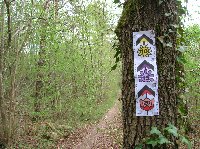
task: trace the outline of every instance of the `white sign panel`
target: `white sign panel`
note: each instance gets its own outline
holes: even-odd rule
[[[158,92],[158,77],[157,73],[156,54],[155,39],[155,35],[154,31],[151,30],[147,31],[133,32],[133,40],[134,60],[134,67],[135,87],[136,111],[136,116],[150,116],[159,115],[159,111]]]

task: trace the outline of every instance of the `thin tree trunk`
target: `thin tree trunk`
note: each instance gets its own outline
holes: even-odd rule
[[[5,3],[7,11],[7,22],[8,34],[7,45],[7,49],[9,52],[11,56],[12,54],[11,64],[9,68],[10,68],[10,81],[9,98],[9,107],[10,111],[9,120],[9,127],[8,140],[8,144],[14,138],[15,124],[15,117],[16,99],[15,93],[16,91],[16,85],[15,87],[16,81],[16,71],[17,63],[16,65],[18,54],[18,53],[15,48],[13,48],[11,47],[12,39],[12,30],[11,23],[12,25],[11,18],[11,2],[9,0],[5,0]]]
[[[11,45],[11,37],[12,39],[11,35],[12,37],[11,30],[11,19],[10,6],[10,0],[4,0],[6,6],[7,14],[7,22],[8,36],[7,44],[9,45],[7,45],[10,49]]]
[[[124,5],[124,9],[115,32],[116,32],[120,43],[120,47],[122,52],[122,72],[123,78],[122,83],[123,87],[122,88],[123,120],[124,133],[123,144],[123,148],[128,149],[134,149],[136,145],[141,143],[143,139],[149,135],[149,132],[152,126],[157,126],[155,127],[161,128],[165,127],[169,122],[177,126],[177,96],[176,71],[175,69],[177,53],[176,49],[176,30],[173,25],[177,24],[177,7],[176,0],[172,0],[164,1],[159,5],[159,0],[127,0]],[[146,30],[154,30],[156,34],[157,63],[158,67],[159,83],[159,89],[158,91],[160,107],[160,115],[151,117],[135,117],[136,109],[134,77],[133,76],[133,39],[132,32],[144,31]],[[165,37],[164,38],[164,42],[173,44],[171,46],[164,46],[157,38],[161,36]],[[174,139],[174,145],[167,148],[178,148]]]
[[[1,12],[1,26],[0,30],[1,34],[1,39],[0,56],[0,106],[1,122],[1,127],[2,132],[0,132],[1,133],[2,133],[4,134],[0,134],[1,139],[0,137],[1,142],[6,143],[7,141],[8,136],[7,132],[6,121],[6,117],[4,103],[5,101],[4,96],[3,79],[3,61],[4,45],[4,3],[2,3]]]
[[[44,75],[42,71],[42,68],[45,64],[45,37],[44,33],[41,35],[40,44],[39,59],[37,63],[38,70],[35,88],[35,95],[34,108],[36,113],[40,112],[41,108],[40,110],[40,102],[42,99],[42,94],[43,84],[44,86],[43,81]],[[35,115],[34,120],[37,120],[38,118],[38,116],[36,116]]]
[[[54,91],[53,100],[52,98],[51,104],[52,110],[54,110],[55,112],[57,104],[58,103],[60,102],[58,101],[59,99],[57,95],[58,91],[58,84],[57,86],[58,74],[57,75],[56,70],[55,68],[57,64],[57,59],[54,59],[53,65],[52,63],[54,69],[52,73],[53,74],[48,75],[51,77],[49,78],[53,80],[53,82],[49,81],[53,84]],[[54,20],[56,23],[58,16],[58,0],[54,0]],[[57,50],[53,51],[56,53]],[[55,27],[56,29],[56,26]]]
[[[54,0],[54,7],[55,11],[54,9],[55,15],[55,21],[57,19],[58,13],[58,0]]]
[[[9,94],[10,102],[10,113],[9,126],[10,124],[9,129],[9,139],[8,143],[9,142],[14,138],[15,124],[16,124],[15,122],[15,118],[16,102],[16,95],[15,97],[16,93],[16,67],[17,59],[18,55],[16,55],[16,57],[11,67],[10,76],[11,77],[10,80],[11,78],[10,83],[10,90],[9,92],[10,96]],[[15,52],[16,54],[18,53],[16,52]]]
[[[46,28],[46,18],[45,16],[41,23],[41,28],[43,29],[41,34],[40,41],[40,42],[39,59],[37,63],[37,67],[38,71],[36,80],[35,89],[35,94],[34,109],[36,113],[40,112],[41,109],[40,104],[41,99],[42,101],[42,95],[43,97],[42,92],[43,92],[42,90],[44,85],[43,81],[44,77],[44,75],[42,71],[42,70],[45,65],[45,60],[46,62],[45,58],[46,54],[45,50],[46,38],[46,30],[45,32]],[[47,8],[48,10],[49,0],[46,0],[44,4],[44,10],[45,12]],[[37,114],[33,119],[35,122],[38,118],[38,117]]]
[[[8,143],[12,140],[13,136],[14,129],[15,113],[15,102],[16,104],[15,97],[15,85],[16,67],[16,63],[15,54],[16,54],[14,50],[12,51],[11,45],[12,41],[12,36],[11,23],[11,12],[10,8],[11,6],[11,2],[8,0],[4,0],[6,6],[7,14],[7,28],[8,32],[7,45],[7,52],[8,50],[11,56],[12,54],[13,61],[11,60],[12,61],[10,67],[10,80],[9,97],[9,115],[9,126],[8,139]]]

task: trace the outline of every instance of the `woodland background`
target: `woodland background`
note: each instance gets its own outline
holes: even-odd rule
[[[121,84],[120,60],[118,44],[114,33],[118,17],[113,8],[121,9],[118,6],[106,1],[94,0],[89,1],[83,0],[76,1],[42,0],[16,0],[12,1],[8,0],[0,1],[0,98],[0,148],[6,146],[10,148],[55,148],[57,141],[62,138],[66,138],[70,133],[86,124],[93,123],[101,118],[106,112],[117,100]],[[200,25],[192,25],[185,28],[182,33],[183,39],[178,50],[184,53],[184,58],[179,60],[184,64],[186,71],[186,76],[185,80],[187,92],[182,97],[186,103],[188,103],[189,110],[182,106],[179,110],[185,119],[189,119],[193,124],[198,124],[200,111],[200,94],[199,90],[200,80]]]

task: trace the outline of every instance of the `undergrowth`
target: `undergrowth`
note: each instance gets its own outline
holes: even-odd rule
[[[54,149],[61,139],[66,139],[71,133],[77,129],[85,126],[86,125],[90,125],[90,124],[98,122],[108,110],[110,108],[111,108],[116,101],[118,97],[119,93],[118,79],[117,76],[106,90],[106,94],[104,99],[100,100],[96,99],[88,99],[80,97],[66,104],[66,112],[68,113],[63,113],[63,115],[59,115],[56,119],[55,115],[49,116],[44,119],[38,121],[34,123],[33,124],[30,120],[28,127],[27,127],[25,132],[15,141],[13,141],[13,144],[8,148],[11,149],[19,148],[28,149],[39,149],[37,148],[46,149]],[[65,115],[67,116],[62,116]]]

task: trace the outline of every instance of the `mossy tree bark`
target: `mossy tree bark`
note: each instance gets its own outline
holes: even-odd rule
[[[124,7],[122,15],[118,23],[118,25],[115,31],[118,37],[122,54],[122,74],[123,78],[122,83],[123,125],[124,136],[123,141],[123,147],[127,149],[135,148],[136,145],[142,142],[143,138],[147,137],[152,126],[156,126],[159,129],[165,127],[169,123],[173,124],[177,127],[177,123],[178,113],[177,109],[178,86],[176,82],[176,78],[178,74],[176,71],[175,66],[178,66],[176,61],[178,54],[176,50],[176,42],[177,32],[174,26],[178,23],[177,8],[176,0],[171,0],[163,1],[160,5],[159,0],[128,0],[124,3]],[[144,31],[146,30],[154,30],[156,34],[157,63],[158,68],[159,82],[159,92],[158,90],[160,109],[160,115],[151,117],[135,117],[136,105],[134,84],[133,67],[133,53],[132,32]],[[167,148],[177,148],[176,142],[175,145]],[[160,41],[158,37],[160,37]]]

